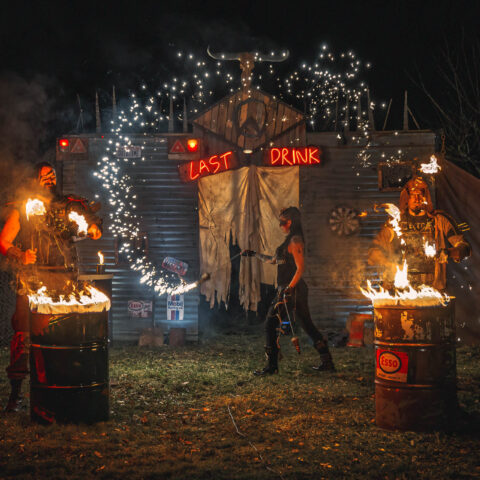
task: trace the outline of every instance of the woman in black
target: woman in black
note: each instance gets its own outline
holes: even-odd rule
[[[262,370],[256,370],[254,374],[260,376],[278,373],[278,356],[277,331],[280,327],[277,312],[278,304],[285,296],[292,321],[297,318],[303,328],[312,340],[315,348],[320,354],[321,364],[312,368],[318,371],[334,371],[334,365],[326,342],[322,335],[313,324],[308,307],[308,288],[302,277],[304,270],[304,237],[301,224],[300,211],[295,207],[290,207],[281,211],[279,218],[280,222],[280,227],[286,236],[285,240],[277,249],[273,257],[250,251],[243,251],[243,256],[254,256],[264,262],[278,265],[277,277],[278,291],[276,296],[269,309],[265,323],[266,341],[265,349],[268,363]]]

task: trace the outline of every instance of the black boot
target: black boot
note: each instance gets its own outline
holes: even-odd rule
[[[11,387],[11,391],[8,402],[5,408],[5,412],[9,413],[18,412],[22,408],[23,404],[23,398],[21,394],[22,379],[10,379]]]
[[[267,359],[267,365],[261,370],[256,370],[252,373],[257,376],[262,376],[274,374],[278,373],[278,349],[273,347],[265,346],[265,352]]]
[[[316,366],[312,366],[313,369],[317,371],[327,371],[334,372],[335,368],[332,357],[328,349],[328,346],[325,340],[319,340],[314,344],[314,348],[319,352],[321,361],[320,365]]]

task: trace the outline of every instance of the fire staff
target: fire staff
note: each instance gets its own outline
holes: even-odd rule
[[[305,245],[303,231],[301,223],[300,211],[295,207],[290,207],[281,211],[279,218],[280,227],[286,236],[285,241],[278,247],[274,256],[270,256],[246,250],[241,253],[245,256],[254,256],[264,262],[277,265],[277,279],[278,287],[277,294],[269,309],[265,323],[266,342],[265,349],[267,360],[267,364],[263,369],[254,371],[255,375],[261,376],[278,373],[278,356],[279,350],[278,337],[279,325],[282,314],[282,309],[286,308],[289,321],[299,320],[303,328],[310,337],[314,343],[314,347],[320,355],[321,364],[312,368],[319,371],[334,371],[334,364],[325,339],[312,322],[308,305],[308,288],[303,278],[305,264],[304,251]]]
[[[440,291],[446,290],[446,265],[449,258],[458,263],[469,256],[471,252],[470,246],[459,229],[454,219],[444,212],[434,210],[427,183],[420,177],[415,177],[405,185],[400,195],[400,218],[397,227],[391,219],[384,225],[373,241],[373,246],[369,249],[368,260],[369,265],[380,265],[384,268],[383,283],[387,289],[392,288],[397,266],[401,266],[406,259],[408,269],[408,279],[413,287],[424,285],[431,286]]]
[[[26,207],[26,199],[22,199],[7,206],[8,212],[4,226],[0,234],[0,251],[9,260],[17,275],[17,286],[16,309],[12,319],[12,325],[14,332],[10,347],[10,363],[6,371],[11,384],[11,392],[5,411],[10,412],[17,411],[22,405],[21,385],[28,372],[28,350],[30,331],[29,319],[30,315],[27,294],[29,286],[33,286],[36,280],[41,280],[43,276],[51,278],[54,271],[75,272],[78,265],[74,239],[78,234],[78,229],[72,227],[72,222],[68,220],[68,212],[76,212],[88,225],[86,235],[93,239],[98,239],[102,236],[101,219],[94,214],[95,207],[87,203],[85,199],[73,195],[61,196],[56,193],[56,173],[52,165],[43,162],[35,166],[35,174],[32,185],[26,186],[23,190],[29,196],[35,197],[33,210],[29,217]]]

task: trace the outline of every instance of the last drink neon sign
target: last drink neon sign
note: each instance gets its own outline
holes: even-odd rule
[[[290,147],[276,148],[271,148],[267,151],[264,159],[266,164],[270,166],[283,166],[306,165],[313,165],[321,163],[321,149],[318,147],[311,146],[309,147],[294,148]]]
[[[202,177],[219,173],[238,167],[238,162],[234,152],[230,151],[222,154],[210,156],[210,157],[198,160],[195,160],[179,166],[180,177],[186,182],[197,180]]]

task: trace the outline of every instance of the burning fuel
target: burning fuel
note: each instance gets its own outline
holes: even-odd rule
[[[105,264],[104,263],[104,256],[101,251],[98,251],[99,263],[101,265]]]
[[[31,215],[32,216],[38,216],[45,215],[46,213],[46,209],[44,204],[41,200],[37,199],[33,199],[29,198],[26,204],[26,216],[28,221]]]
[[[86,221],[84,216],[77,213],[77,212],[73,211],[71,212],[70,212],[68,217],[70,221],[71,221],[77,224],[78,228],[78,231],[77,229],[79,235],[87,235],[88,228],[88,224]]]
[[[47,286],[42,286],[35,292],[28,295],[30,308],[32,312],[44,314],[56,314],[78,312],[82,313],[87,312],[101,312],[105,310],[109,311],[111,304],[109,298],[103,293],[91,285],[85,285],[82,290],[73,292],[67,295],[54,295],[48,291]]]

